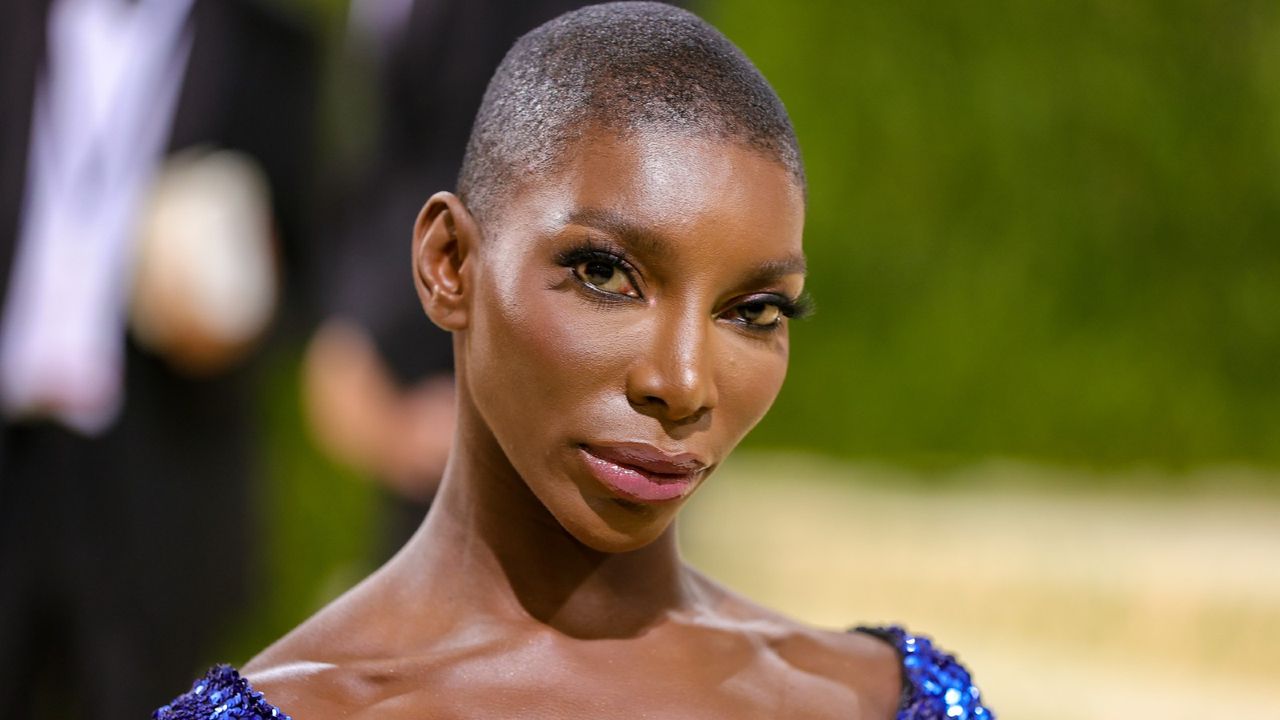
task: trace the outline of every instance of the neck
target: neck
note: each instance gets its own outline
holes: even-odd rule
[[[426,522],[397,559],[398,570],[412,573],[422,591],[414,596],[469,623],[484,619],[537,623],[576,638],[635,637],[675,612],[689,607],[692,597],[688,578],[679,557],[673,525],[655,541],[633,552],[611,553],[594,550],[577,541],[540,502],[508,462],[492,436],[477,420],[468,423],[463,411],[452,456],[437,497]]]

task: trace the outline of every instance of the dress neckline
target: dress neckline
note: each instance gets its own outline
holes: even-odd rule
[[[204,676],[193,683],[190,691],[152,713],[153,720],[292,720],[290,716],[268,702],[261,693],[253,689],[249,682],[233,666],[223,664],[212,667]]]
[[[927,636],[911,634],[899,625],[883,626],[859,626],[849,631],[871,635],[891,645],[898,654],[902,671],[902,693],[896,720],[996,720],[995,714],[983,704],[980,692],[967,669],[952,655],[940,649]],[[292,720],[290,716],[270,703],[233,666],[222,664],[215,666],[192,684],[191,690],[153,713],[152,720]]]

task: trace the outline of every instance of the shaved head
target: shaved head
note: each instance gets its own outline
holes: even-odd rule
[[[797,140],[786,110],[769,84],[746,56],[716,29],[688,11],[655,2],[620,2],[587,7],[561,16],[529,32],[515,43],[495,72],[475,120],[458,181],[458,193],[478,219],[488,218],[524,179],[552,174],[572,145],[589,131],[607,131],[622,136],[652,130],[715,138],[743,144],[784,165],[803,193],[806,180]]]

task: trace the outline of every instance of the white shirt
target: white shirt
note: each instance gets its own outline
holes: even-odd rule
[[[137,217],[152,176],[161,161],[167,142],[192,42],[186,22],[193,0],[54,0],[48,19],[48,63],[35,92],[23,209],[9,290],[0,324],[0,408],[10,417],[49,416],[88,435],[101,432],[113,422],[122,403],[125,326]]]

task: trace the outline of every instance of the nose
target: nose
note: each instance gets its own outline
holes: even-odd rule
[[[696,421],[717,404],[717,394],[711,344],[711,320],[695,310],[681,316],[655,320],[654,330],[646,340],[631,366],[627,379],[628,400],[637,410],[666,422],[683,423]]]

